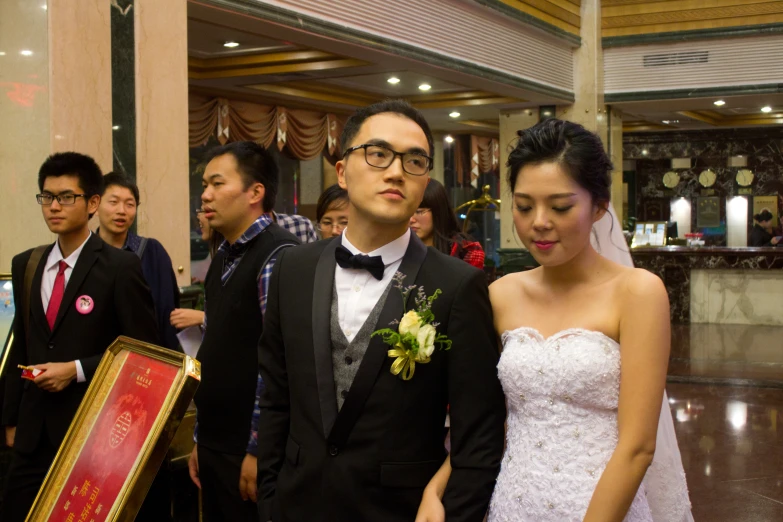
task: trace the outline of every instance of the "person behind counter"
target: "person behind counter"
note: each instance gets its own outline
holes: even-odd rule
[[[766,208],[754,216],[755,223],[751,231],[749,240],[750,246],[754,247],[775,246],[781,243],[781,236],[773,236],[774,229],[772,225],[774,215]]]

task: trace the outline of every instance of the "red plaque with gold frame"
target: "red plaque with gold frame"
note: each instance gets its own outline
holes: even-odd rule
[[[28,516],[27,521],[70,522],[133,522],[200,382],[200,362],[183,354],[120,336],[107,350],[48,473]]]

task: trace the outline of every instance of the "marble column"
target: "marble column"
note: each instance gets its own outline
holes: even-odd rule
[[[601,35],[601,0],[581,0],[581,46],[574,51],[574,79],[575,101],[573,105],[557,107],[558,118],[576,122],[599,135],[615,166],[612,176],[611,199],[618,217],[623,218],[622,143],[622,114],[604,104],[604,88],[603,57]]]
[[[506,164],[510,153],[517,141],[517,131],[526,129],[538,123],[539,117],[537,109],[526,109],[522,110],[501,111],[499,119],[500,169],[500,186],[499,197],[501,201],[501,209],[500,213],[501,221],[501,249],[520,249],[524,248],[516,233],[513,223],[512,208],[513,203],[512,188],[508,185]]]
[[[433,161],[433,168],[430,173],[430,177],[445,185],[444,162],[444,141],[445,135],[441,134],[434,134],[433,137],[434,154]],[[450,189],[448,186],[447,191]]]
[[[135,48],[135,72],[136,180],[140,190],[141,203],[137,218],[138,234],[160,240],[171,257],[179,285],[190,285],[190,257],[189,214],[196,209],[189,209],[188,98],[187,58],[187,0],[134,0],[131,5],[134,16]]]
[[[4,0],[0,4],[0,111],[6,124],[0,132],[0,156],[3,160],[3,203],[0,207],[0,220],[3,224],[3,232],[0,236],[0,272],[10,272],[11,259],[15,254],[38,245],[53,241],[54,236],[48,231],[34,197],[38,192],[37,175],[40,166],[50,153],[62,151],[77,151],[93,156],[103,170],[111,167],[111,91],[109,1],[101,0],[82,0],[75,2],[60,0],[33,2],[26,0]]]

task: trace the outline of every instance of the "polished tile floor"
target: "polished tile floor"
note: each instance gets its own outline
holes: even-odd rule
[[[673,327],[673,341],[669,383],[667,389],[689,487],[695,522],[752,522],[783,521],[783,328],[733,325],[691,325]]]

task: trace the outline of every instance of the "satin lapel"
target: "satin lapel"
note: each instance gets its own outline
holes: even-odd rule
[[[34,324],[42,326],[46,332],[50,332],[50,330],[41,298],[41,291],[43,272],[48,260],[49,255],[54,247],[53,243],[43,254],[34,275],[31,287],[30,298],[30,306],[31,314],[34,319],[34,323],[30,321],[31,331]]]
[[[97,252],[103,248],[103,243],[97,234],[92,234],[90,238],[84,247],[77,260],[76,264],[66,285],[63,297],[52,332],[56,331],[62,321],[65,314],[71,312],[78,292],[81,287],[84,280],[97,259]],[[106,303],[94,303],[94,305],[105,306],[114,304]]]
[[[330,323],[330,315],[334,284],[334,278],[336,262],[334,253],[340,242],[339,238],[329,242],[322,252],[316,266],[312,305],[312,318],[311,323],[313,335],[313,343],[316,378],[325,439],[331,430],[337,416],[337,403],[332,362],[332,353]]]
[[[379,336],[372,338],[363,358],[342,408],[341,408],[334,426],[329,435],[328,441],[339,448],[344,445],[364,406],[383,366],[388,358],[388,347]],[[398,271],[405,275],[404,285],[414,284],[420,268],[427,254],[427,248],[418,238],[415,234],[411,233],[411,239]],[[388,327],[392,321],[401,319],[404,310],[401,293],[392,287],[376,324],[376,330],[381,328]],[[411,295],[409,301],[413,299]]]

